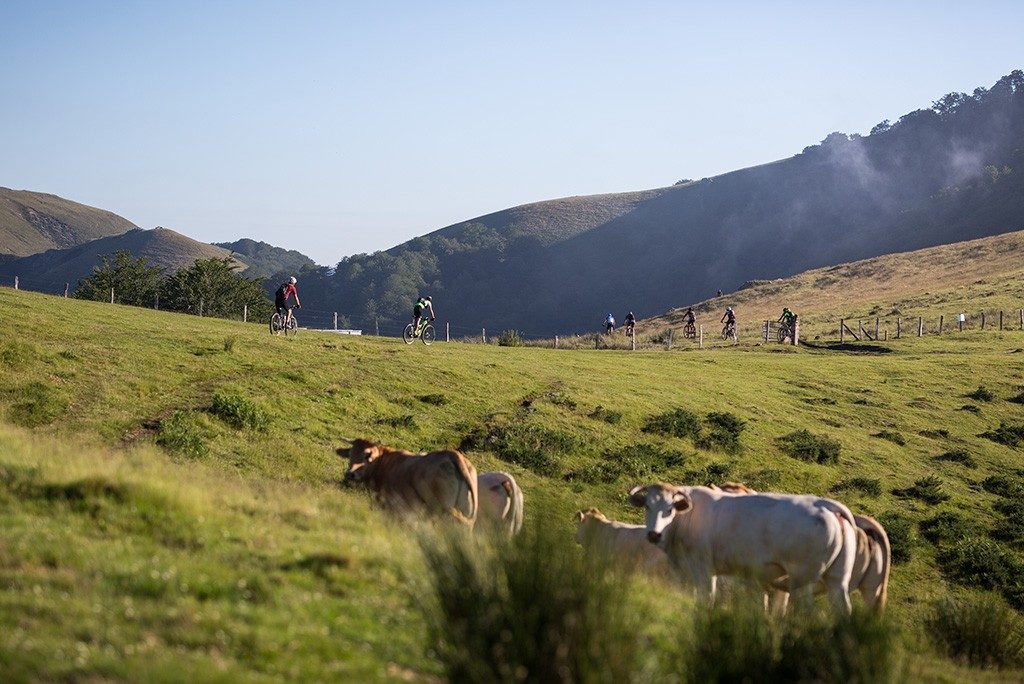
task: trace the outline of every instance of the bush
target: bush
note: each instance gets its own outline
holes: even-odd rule
[[[193,458],[198,458],[204,456],[208,453],[208,449],[192,415],[185,412],[177,411],[171,417],[161,421],[156,438],[156,443],[171,451]]]
[[[1018,477],[997,474],[986,477],[981,483],[982,487],[989,492],[1003,497],[1019,499],[1024,497],[1024,482]]]
[[[19,388],[16,393],[17,401],[10,407],[10,420],[20,426],[32,428],[51,423],[66,412],[68,405],[67,401],[60,397],[50,386],[38,381],[33,381]]]
[[[639,678],[637,664],[643,661],[639,634],[639,616],[627,609],[628,587],[623,577],[598,559],[576,553],[549,523],[531,525],[513,540],[495,539],[488,545],[471,536],[455,535],[421,540],[430,592],[426,601],[416,597],[428,625],[428,636],[450,682],[560,681],[565,682],[630,682]]]
[[[894,564],[906,562],[911,559],[913,548],[916,542],[912,522],[907,517],[895,512],[886,512],[877,517],[878,521],[882,524],[886,531],[889,539],[891,550],[891,559]]]
[[[232,335],[225,337],[223,345],[224,350],[227,354],[232,352],[237,341],[237,336]]]
[[[580,481],[590,483],[612,483],[626,476],[634,480],[648,480],[655,479],[666,470],[683,465],[685,456],[680,452],[647,444],[635,444],[616,450],[607,450],[600,462],[566,474],[563,479],[567,481]]]
[[[647,433],[653,433],[682,438],[695,438],[699,436],[701,425],[699,417],[691,411],[681,408],[676,408],[671,411],[652,417],[647,421],[641,431]]]
[[[524,346],[524,342],[518,331],[512,330],[506,330],[499,334],[497,341],[498,346],[507,347],[520,347]]]
[[[873,434],[871,436],[889,441],[901,446],[905,446],[906,441],[902,434],[896,431],[882,430],[881,431]]]
[[[592,418],[603,421],[610,424],[616,424],[620,423],[623,415],[621,412],[607,409],[599,405],[588,415]]]
[[[1024,564],[1017,555],[1000,543],[983,537],[967,537],[940,552],[938,559],[941,570],[950,581],[972,588],[999,590],[1011,604],[1018,608],[1024,607],[1024,585]]]
[[[965,398],[969,398],[977,401],[990,402],[995,399],[994,393],[983,386],[980,386],[974,391],[965,395]]]
[[[915,481],[911,487],[893,490],[894,495],[907,498],[915,498],[933,505],[946,501],[951,497],[943,491],[942,482],[939,478],[933,475],[929,475]]]
[[[1013,447],[1019,446],[1024,439],[1024,424],[1010,425],[1001,422],[999,428],[991,431],[984,432],[980,436],[1001,444]]]
[[[976,468],[977,464],[974,458],[969,452],[964,449],[954,449],[935,456],[933,460],[937,461],[957,463],[969,468]]]
[[[436,406],[445,405],[450,402],[444,394],[433,394],[421,395],[417,397],[419,401],[427,404]]]
[[[417,425],[413,415],[407,414],[397,416],[391,416],[383,417],[377,420],[377,424],[384,425],[395,428],[402,429],[416,429]]]
[[[946,599],[934,605],[926,622],[933,642],[950,657],[964,661],[974,666],[987,667],[1012,667],[1024,662],[1024,624],[1019,615],[993,594],[986,593]]]
[[[921,522],[919,526],[923,537],[936,545],[941,545],[954,543],[966,537],[978,534],[980,530],[978,524],[954,512],[943,511]]]
[[[732,464],[721,462],[712,462],[695,471],[690,471],[686,473],[686,481],[700,484],[705,486],[709,486],[713,484],[719,484],[729,479],[732,471]]]
[[[880,480],[864,477],[854,477],[844,480],[842,480],[833,485],[830,491],[834,492],[849,491],[859,491],[866,495],[874,497],[880,496],[882,491]]]
[[[1024,391],[1022,391],[1007,400],[1011,402],[1019,404],[1024,404]]]
[[[841,446],[838,441],[823,435],[816,435],[805,429],[801,429],[783,436],[778,437],[775,441],[778,447],[786,454],[800,460],[818,463],[836,463],[839,459]]]
[[[582,448],[582,443],[572,435],[563,432],[521,422],[517,423],[493,425],[473,432],[465,437],[460,444],[460,450],[485,449],[494,451],[500,459],[526,468],[540,475],[556,477],[560,472],[559,457],[574,452]]]
[[[228,424],[238,429],[251,429],[265,432],[269,424],[269,417],[266,411],[250,400],[237,394],[222,394],[218,393],[214,395],[210,411]]]
[[[981,415],[981,410],[978,406],[971,404],[966,404],[962,406],[958,410],[969,412],[977,415]]]
[[[705,422],[708,430],[695,438],[695,444],[700,448],[710,450],[720,450],[730,454],[735,454],[742,450],[739,439],[746,422],[729,412],[712,412],[707,415]]]

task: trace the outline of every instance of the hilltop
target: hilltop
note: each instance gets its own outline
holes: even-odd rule
[[[790,158],[705,179],[642,192],[566,198],[512,208],[456,223],[380,253],[347,257],[334,268],[304,275],[303,298],[319,309],[340,309],[360,327],[368,327],[376,317],[397,322],[418,293],[429,291],[446,317],[468,328],[517,329],[531,336],[594,329],[609,309],[620,315],[631,309],[642,317],[656,315],[683,301],[697,301],[720,290],[729,291],[754,278],[773,279],[828,265],[1003,233],[1024,226],[1024,72],[1015,71],[987,89],[979,88],[971,95],[951,93],[925,108],[876,125],[869,135],[834,133]]]
[[[624,494],[639,481],[699,482],[732,479],[775,490],[827,493],[885,521],[900,555],[892,575],[889,615],[902,628],[912,680],[1019,678],[1021,671],[983,672],[946,660],[930,641],[927,618],[935,601],[986,585],[1019,603],[1015,581],[1004,574],[975,579],[956,561],[965,554],[1000,563],[1021,563],[1021,534],[1005,519],[1002,493],[1024,485],[1019,450],[987,435],[1022,422],[1017,398],[1024,373],[1019,330],[904,339],[883,355],[854,355],[814,350],[712,349],[684,353],[577,351],[452,344],[406,346],[396,339],[339,337],[305,330],[295,339],[272,337],[260,326],[0,289],[0,307],[20,338],[0,344],[0,601],[0,660],[15,679],[186,679],[205,676],[375,680],[430,677],[441,673],[413,596],[422,596],[423,566],[412,531],[370,505],[364,493],[339,487],[343,469],[333,451],[343,436],[364,436],[412,450],[461,445],[479,469],[513,472],[526,494],[528,521],[540,518],[557,531],[572,554],[573,511],[595,505],[617,519],[638,521]],[[651,420],[678,407],[704,421],[714,411],[742,420],[738,448],[650,431]],[[816,463],[786,455],[782,437],[802,428],[838,441],[838,462]],[[660,604],[683,616],[686,601],[665,601],[676,589],[648,584]],[[938,537],[928,525],[939,512],[952,515]]]
[[[69,248],[98,238],[122,234],[138,227],[129,221],[113,213],[68,200],[55,195],[0,187],[0,255],[24,256],[55,248]]]
[[[252,278],[269,278],[277,274],[286,273],[294,274],[303,270],[316,267],[315,262],[307,256],[296,250],[289,250],[271,245],[265,242],[244,238],[232,242],[212,243],[216,246],[240,256],[247,266],[245,276]]]
[[[66,282],[73,288],[79,280],[91,274],[93,267],[99,264],[101,256],[125,249],[136,257],[144,257],[150,265],[159,266],[170,272],[192,265],[197,259],[229,257],[232,253],[225,249],[197,241],[173,230],[159,227],[151,230],[133,229],[123,234],[100,238],[68,249],[56,249],[21,258],[0,262],[0,275],[6,284],[17,274],[25,288],[50,292],[62,291]],[[245,263],[236,259],[243,268]]]

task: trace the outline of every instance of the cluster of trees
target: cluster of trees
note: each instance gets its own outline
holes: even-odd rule
[[[242,277],[235,272],[235,263],[229,258],[198,259],[193,265],[168,275],[160,267],[148,265],[144,257],[134,258],[127,250],[101,256],[101,264],[95,267],[92,274],[79,282],[75,294],[77,298],[109,302],[112,289],[117,303],[153,308],[158,302],[160,309],[225,318],[240,319],[246,306],[251,320],[267,320],[272,312],[272,304],[263,289],[261,279]]]

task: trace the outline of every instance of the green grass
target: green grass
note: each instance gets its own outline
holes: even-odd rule
[[[977,484],[993,475],[992,488],[1009,492],[1020,466],[1020,450],[979,435],[1021,423],[1018,404],[990,401],[981,415],[958,411],[964,395],[983,384],[1001,398],[1017,393],[1024,379],[1024,336],[1014,331],[903,339],[883,356],[804,349],[783,354],[755,348],[628,352],[448,344],[406,346],[396,339],[330,337],[306,331],[294,339],[272,337],[260,326],[0,290],[0,311],[23,338],[0,347],[0,657],[7,679],[380,679],[440,675],[444,668],[426,638],[426,626],[410,595],[425,572],[414,532],[374,508],[364,493],[340,487],[344,467],[333,451],[347,438],[364,437],[415,450],[464,445],[478,470],[509,470],[525,491],[527,519],[544,518],[575,554],[573,512],[594,505],[613,518],[640,523],[640,513],[625,502],[628,488],[649,478],[681,483],[737,479],[759,489],[827,494],[886,523],[895,550],[889,613],[908,645],[910,671],[917,679],[976,678],[976,672],[948,659],[925,632],[931,602],[950,595],[952,585],[981,577],[1016,606],[1019,588],[1010,576],[1023,562],[1017,547],[983,538],[970,548],[917,540],[917,525],[948,508],[990,530],[1006,517],[993,506],[1002,498]],[[240,428],[210,410],[217,396],[241,398],[265,412],[265,429]],[[803,431],[834,443],[840,458],[789,458],[778,438]],[[893,493],[935,473],[948,500],[939,507]],[[693,436],[714,429],[737,435],[741,450],[696,448]],[[29,386],[35,403],[56,399],[64,410],[23,409]],[[975,468],[934,458],[957,449],[969,454]],[[20,428],[15,417],[38,412],[48,419]],[[904,446],[871,436],[882,429],[900,433]],[[988,566],[972,562],[972,548],[987,551]],[[835,402],[807,402],[806,397],[831,397]]]

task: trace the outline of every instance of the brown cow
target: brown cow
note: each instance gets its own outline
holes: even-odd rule
[[[373,489],[384,505],[399,512],[408,512],[412,509],[424,510],[431,514],[450,515],[460,523],[472,527],[476,519],[478,507],[477,473],[473,465],[458,451],[450,450],[416,454],[408,451],[391,449],[364,439],[355,439],[349,449],[337,448],[338,455],[348,459],[349,466],[345,476],[345,482],[363,483]]]

